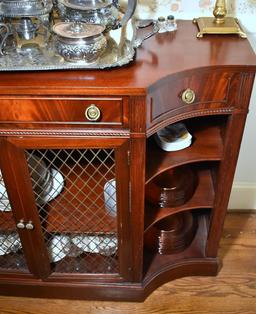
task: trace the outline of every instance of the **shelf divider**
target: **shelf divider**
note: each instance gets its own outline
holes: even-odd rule
[[[212,180],[211,171],[208,169],[200,169],[198,172],[198,184],[196,189],[191,199],[186,202],[186,203],[182,205],[177,207],[161,208],[157,205],[149,204],[151,203],[146,203],[145,210],[145,232],[153,225],[157,222],[166,217],[170,215],[178,213],[183,211],[200,208],[213,208],[214,196],[215,194]]]

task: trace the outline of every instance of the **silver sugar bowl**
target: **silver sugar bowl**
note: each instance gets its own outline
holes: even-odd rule
[[[56,44],[55,44],[57,52],[67,61],[72,62],[80,62],[91,63],[97,61],[97,60],[107,47],[107,42],[106,38],[103,33],[106,27],[102,25],[91,24],[87,24],[82,22],[61,22],[53,25],[53,31],[56,35]]]

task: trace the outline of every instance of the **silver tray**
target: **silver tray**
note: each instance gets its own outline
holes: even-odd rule
[[[73,63],[65,61],[61,56],[57,54],[54,44],[54,38],[45,48],[35,43],[28,44],[22,48],[18,48],[16,52],[11,52],[6,55],[0,57],[0,71],[37,71],[50,70],[95,69],[103,69],[116,67],[120,67],[127,64],[133,60],[135,55],[135,49],[133,45],[133,41],[126,38],[121,38],[117,41],[112,37],[108,35],[107,42],[107,48],[105,51],[97,61],[89,64],[82,61]]]

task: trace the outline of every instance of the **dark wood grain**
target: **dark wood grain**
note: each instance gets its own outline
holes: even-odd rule
[[[255,257],[253,253],[256,246],[255,230],[256,218],[256,214],[243,214],[229,214],[226,220],[220,248],[220,256],[224,261],[222,269],[217,277],[191,277],[179,279],[168,283],[158,288],[155,292],[150,295],[144,303],[110,302],[67,300],[12,297],[8,297],[4,296],[0,297],[0,312],[4,314],[14,313],[27,314],[29,305],[29,313],[34,314],[62,313],[67,314],[75,310],[77,314],[88,313],[102,314],[109,313],[129,313],[133,312],[141,314],[152,313],[170,313],[170,307],[172,313],[179,314],[183,313],[187,314],[191,313],[218,314],[224,311],[236,314],[241,313],[246,313],[253,314],[256,308],[255,293]]]
[[[25,99],[20,97],[13,98],[0,98],[1,105],[0,120],[4,123],[12,125],[19,125],[22,127],[29,127],[34,128],[39,125],[51,125],[57,127],[61,125],[79,125],[89,127],[99,127],[124,128],[128,126],[129,118],[127,98],[121,99],[123,98],[85,97],[58,97],[46,97],[42,98],[38,97],[29,98]],[[87,120],[85,113],[86,109],[93,104],[98,107],[101,113],[99,120],[94,122]]]
[[[8,73],[0,73],[0,165],[13,209],[12,219],[3,213],[1,220],[6,219],[0,232],[6,232],[6,227],[15,231],[14,225],[21,219],[32,220],[35,224],[34,233],[23,229],[18,231],[24,250],[24,256],[31,274],[15,269],[3,268],[0,273],[0,294],[9,295],[56,298],[142,301],[155,289],[165,282],[184,276],[203,275],[216,275],[219,269],[217,252],[248,108],[256,67],[256,58],[247,40],[241,39],[236,36],[207,36],[200,40],[196,38],[197,28],[191,21],[182,21],[176,33],[158,34],[147,41],[138,49],[135,61],[124,67],[108,70],[96,70]],[[114,149],[116,153],[117,200],[119,207],[117,215],[118,259],[113,259],[120,271],[111,274],[93,273],[76,274],[65,272],[60,265],[59,271],[49,276],[53,269],[50,263],[29,174],[25,153],[28,149],[82,150],[87,149]],[[190,245],[179,253],[161,256],[147,252],[144,245],[144,225],[149,226],[174,213],[192,211],[194,215],[201,215],[196,235]],[[204,170],[199,172],[199,184],[192,197],[182,206],[165,209],[154,208],[150,214],[145,206],[145,195],[146,183],[156,179],[163,173],[186,164],[194,171],[203,165]],[[64,210],[57,203],[60,197],[52,202],[54,210],[50,210],[45,223],[49,231],[78,232],[91,230],[88,221],[93,220],[91,215],[79,220],[75,201],[70,210],[67,203],[63,202]],[[170,153],[163,152],[148,138],[162,128],[178,121],[184,121],[194,137],[192,145],[181,151]],[[90,123],[84,119],[84,110],[93,100],[103,112],[100,122]],[[77,192],[81,201],[81,193],[90,193],[91,183],[82,188],[86,179],[83,175],[75,187],[67,184],[63,192],[70,198]],[[181,99],[181,93],[188,88],[192,88],[197,96],[192,104],[185,104]],[[113,218],[104,216],[100,214],[102,225],[95,232],[113,230]],[[75,217],[65,224],[60,213]],[[95,210],[105,205],[94,197]],[[100,259],[100,265],[104,264],[104,258],[95,255],[95,265]],[[67,266],[74,267],[75,259],[69,258]],[[70,177],[74,182],[75,173],[79,173],[78,167]],[[102,168],[100,172],[110,179]],[[96,193],[102,195],[102,186]],[[93,263],[89,271],[93,272]],[[94,180],[100,179],[95,175]],[[190,184],[189,180],[183,184]]]
[[[179,28],[176,34],[159,34],[147,40],[137,52],[136,61],[127,66],[115,69],[98,71],[91,70],[71,71],[59,71],[37,72],[36,75],[32,72],[24,73],[2,73],[0,81],[0,93],[7,95],[23,94],[40,95],[56,95],[60,94],[87,95],[145,95],[148,88],[156,83],[163,78],[182,71],[194,69],[202,67],[228,67],[239,68],[244,65],[248,71],[254,72],[256,64],[255,55],[247,40],[242,40],[237,36],[208,36],[202,39],[197,39],[196,35],[198,31],[197,26],[190,21],[179,21]]]

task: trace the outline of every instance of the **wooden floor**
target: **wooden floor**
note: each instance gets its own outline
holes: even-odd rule
[[[122,313],[140,314],[163,313],[178,313],[183,314],[190,313],[194,314],[223,313],[256,314],[256,214],[229,214],[226,220],[225,227],[221,244],[220,256],[223,260],[223,268],[217,277],[197,277],[180,279],[164,285],[157,290],[143,303],[100,302],[57,300],[31,299],[25,298],[0,297],[0,314],[12,314],[16,313],[23,314],[73,314],[84,314],[88,313],[93,314],[111,314]]]

